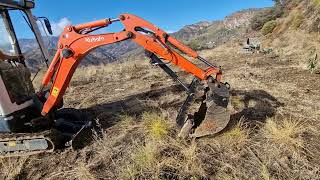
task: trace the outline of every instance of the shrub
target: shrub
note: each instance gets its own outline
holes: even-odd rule
[[[268,21],[268,22],[264,24],[261,30],[262,34],[265,35],[266,35],[270,33],[274,30],[277,25],[277,22],[274,20],[270,21]]]
[[[197,38],[193,39],[186,44],[191,48],[191,49],[196,50],[198,51],[207,49],[211,49],[215,47],[215,44],[206,43],[206,41],[204,40],[198,39],[200,38]]]
[[[301,13],[297,15],[296,15],[293,20],[291,28],[292,27],[294,29],[298,29],[301,25],[304,19],[304,17]]]
[[[278,7],[276,8],[272,8],[263,10],[261,13],[258,13],[252,18],[251,23],[251,29],[256,30],[256,31],[261,30],[264,24],[268,22],[276,19],[277,18],[281,17],[283,14],[283,9]]]
[[[218,42],[218,43],[224,40],[222,39],[230,37],[231,34],[227,34],[230,32],[225,28],[216,28],[213,30],[209,30],[203,34],[197,37],[193,38],[192,38],[186,43],[191,49],[199,51],[202,50],[215,48],[217,44],[215,43]]]
[[[191,49],[196,50],[201,50],[201,46],[199,41],[195,40],[192,40],[187,44]]]

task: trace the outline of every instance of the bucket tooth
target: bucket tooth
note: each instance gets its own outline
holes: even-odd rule
[[[185,139],[189,137],[190,137],[190,135],[192,131],[194,124],[192,119],[188,119],[184,124],[179,133],[178,136],[179,137],[183,139]]]

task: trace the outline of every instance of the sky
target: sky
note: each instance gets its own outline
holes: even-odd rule
[[[226,16],[236,11],[249,8],[254,8],[269,7],[273,5],[273,0],[164,0],[160,1],[152,0],[72,0],[36,0],[36,7],[33,12],[35,16],[46,16],[51,22],[54,33],[54,35],[59,35],[64,27],[69,24],[77,24],[105,18],[114,18],[123,13],[130,13],[141,17],[153,23],[163,29],[169,32],[177,31],[186,25],[195,23],[201,21],[221,20]],[[31,33],[30,31],[22,30],[17,30],[18,36],[23,37],[30,37]],[[18,26],[22,27],[23,22],[20,14],[16,14],[15,17]],[[119,31],[122,27],[119,25],[111,25],[107,31]]]

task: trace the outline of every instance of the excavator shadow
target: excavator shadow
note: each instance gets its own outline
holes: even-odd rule
[[[179,85],[173,85],[167,87],[159,88],[144,92],[128,96],[120,100],[97,105],[81,110],[82,111],[89,115],[90,119],[93,120],[93,129],[97,135],[101,135],[103,131],[113,126],[121,121],[121,115],[128,115],[133,117],[137,117],[141,116],[145,112],[159,112],[164,109],[180,107],[184,100],[184,98],[172,99],[167,100],[169,101],[162,101],[162,103],[158,103],[160,98],[169,94],[179,94],[179,96],[186,96],[183,88]],[[90,133],[85,133],[86,135],[80,137],[82,138],[80,148],[87,146],[84,144],[89,144],[93,139]]]
[[[150,105],[149,101],[157,102],[161,97],[170,94],[179,94],[179,96],[183,96],[184,92],[180,85],[175,85],[166,87],[128,96],[120,100],[94,106],[82,110],[90,115],[92,119],[98,120],[100,127],[93,129],[99,134],[106,129],[111,127],[121,121],[121,115],[126,114],[132,116],[138,117],[143,113],[147,111],[157,112],[171,108],[176,108],[178,111],[184,100],[184,98],[167,102],[158,103],[158,106]],[[231,129],[242,119],[243,122],[252,127],[256,127],[257,125],[265,122],[267,118],[275,116],[277,108],[283,106],[284,104],[280,102],[273,96],[262,90],[243,91],[241,90],[232,90],[229,95],[231,95],[230,102],[232,109],[234,109],[231,115],[230,121],[226,129],[225,129],[218,134],[220,134]],[[89,144],[93,138],[85,138]]]
[[[280,102],[274,97],[265,91],[261,90],[253,90],[249,91],[237,90],[232,90],[230,93],[231,97],[230,104],[234,112],[231,112],[231,116],[230,121],[227,127],[222,133],[229,130],[241,121],[251,128],[258,128],[258,124],[264,124],[267,119],[275,116],[278,108],[285,105],[281,102]]]
[[[166,87],[152,90],[132,95],[126,97],[120,100],[106,103],[107,104],[100,104],[83,110],[89,114],[92,118],[98,120],[100,124],[103,129],[109,128],[120,121],[120,115],[124,114],[137,117],[141,115],[142,113],[150,111],[155,112],[160,112],[160,109],[164,109],[168,108],[177,107],[183,102],[183,98],[175,101],[170,100],[169,102],[157,103],[155,106],[154,102],[157,102],[161,96],[164,96],[170,93],[181,93],[183,96],[184,90],[178,85],[174,85],[172,86]]]

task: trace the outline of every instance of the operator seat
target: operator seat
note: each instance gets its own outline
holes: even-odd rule
[[[34,88],[30,79],[31,75],[31,74],[28,68],[23,64],[18,61],[20,57],[10,56],[1,56],[2,52],[0,50],[0,76],[2,79],[4,83],[9,95],[12,102],[13,103],[21,104],[28,100],[30,100],[35,92]],[[3,58],[10,57],[10,60],[6,59]]]

